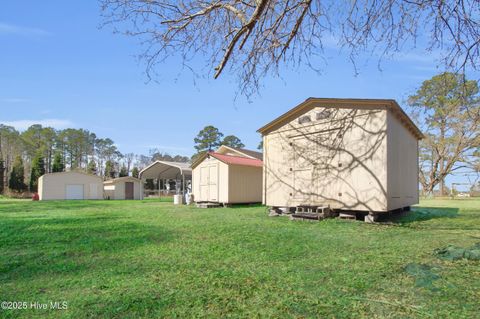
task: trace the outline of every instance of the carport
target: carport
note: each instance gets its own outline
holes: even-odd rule
[[[139,179],[141,179],[143,185],[147,179],[153,179],[156,190],[152,190],[154,194],[156,192],[158,196],[164,195],[166,196],[176,194],[180,194],[185,195],[192,179],[192,170],[189,163],[162,161],[156,161],[140,171],[139,175]],[[172,190],[169,186],[174,183],[174,189]],[[146,189],[145,192],[149,192]]]

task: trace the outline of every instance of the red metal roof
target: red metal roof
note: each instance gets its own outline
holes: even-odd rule
[[[211,152],[210,155],[219,160],[227,164],[239,165],[257,167],[262,167],[263,165],[263,161],[259,159],[255,159],[243,157],[227,155],[219,154],[220,153]]]

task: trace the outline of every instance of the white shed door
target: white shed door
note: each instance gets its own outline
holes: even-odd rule
[[[69,200],[73,200],[84,199],[84,189],[83,185],[79,184],[80,185],[72,184],[66,186],[66,199]]]
[[[215,202],[218,201],[218,165],[214,165],[209,167],[209,201]]]
[[[200,168],[200,198],[196,200],[203,201],[208,201],[209,199],[209,168],[206,166]]]

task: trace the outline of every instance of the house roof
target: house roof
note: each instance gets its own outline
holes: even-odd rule
[[[260,128],[258,132],[265,135],[284,125],[300,115],[318,106],[329,107],[365,107],[386,108],[392,112],[410,132],[418,138],[416,139],[422,139],[424,136],[420,130],[403,110],[395,100],[391,99],[366,99],[344,98],[316,98],[310,97],[292,109]]]
[[[258,159],[263,160],[263,153],[251,150],[240,148],[231,147],[231,146],[222,145],[220,148],[227,148],[233,150],[246,156],[249,157]]]
[[[237,156],[226,155],[213,152],[212,151],[209,155],[227,164],[238,165],[257,167],[262,167],[263,165],[263,161],[257,158],[249,158]]]
[[[104,181],[104,184],[114,184],[119,182],[128,181],[141,182],[141,180],[137,178],[131,176],[127,176],[125,177],[121,177],[109,180]]]
[[[102,181],[104,180],[99,176],[91,174],[89,174],[83,171],[77,170],[71,170],[73,171],[55,172],[51,173],[47,173],[39,177],[42,178],[45,176],[63,175],[76,174],[80,174],[85,175],[89,177],[93,177],[101,180]]]

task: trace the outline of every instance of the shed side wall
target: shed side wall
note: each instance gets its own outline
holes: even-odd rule
[[[255,167],[235,165],[229,165],[229,194],[228,203],[260,203],[262,200],[262,167]]]
[[[392,210],[413,205],[419,202],[418,160],[418,139],[408,131],[394,115],[389,112],[387,117],[388,135],[388,175],[387,179],[388,189],[388,209]]]

